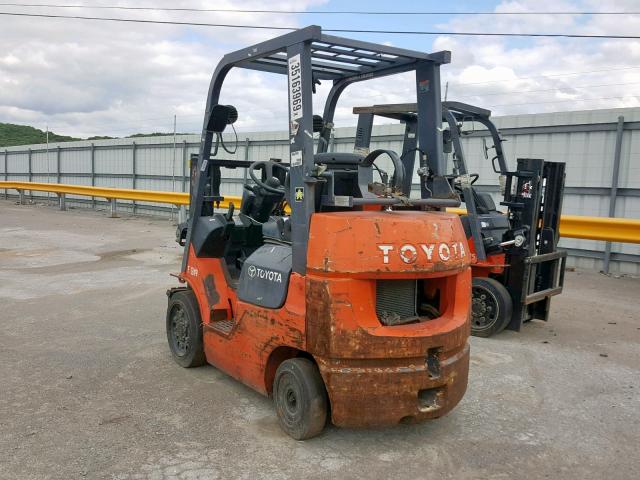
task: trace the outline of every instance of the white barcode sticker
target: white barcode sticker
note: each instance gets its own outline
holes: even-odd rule
[[[300,119],[303,115],[302,94],[301,68],[300,65],[300,54],[296,54],[288,59],[289,98],[290,100],[290,120],[293,121]]]
[[[291,162],[291,167],[295,167],[303,165],[302,164],[302,150],[298,150],[296,151],[291,152],[290,156]]]

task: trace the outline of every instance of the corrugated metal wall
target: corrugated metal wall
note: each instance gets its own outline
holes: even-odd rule
[[[515,158],[530,157],[567,162],[567,178],[563,212],[567,214],[608,216],[609,211],[616,140],[619,116],[624,118],[615,217],[640,218],[640,108],[631,108],[497,117],[493,119],[507,141],[504,146],[510,167],[515,169]],[[178,136],[174,147],[173,137],[155,137],[62,143],[46,145],[11,147],[0,153],[0,177],[10,180],[53,182],[170,191],[188,191],[188,157],[198,151],[199,136]],[[288,138],[286,132],[260,132],[240,135],[236,154],[220,153],[220,158],[263,160],[288,157]],[[482,141],[487,133],[478,126],[464,125],[470,133],[463,140],[469,171],[481,174],[477,184],[483,190],[491,192],[497,200],[498,181],[489,161],[484,158]],[[585,240],[563,239],[561,245],[569,249],[571,256],[569,264],[588,269],[601,269],[605,242]],[[612,244],[611,272],[640,275],[640,245]],[[371,147],[401,151],[403,125],[375,125]],[[337,128],[330,148],[338,151],[352,151],[356,128]],[[245,173],[243,169],[225,171],[223,193],[240,196]],[[122,206],[143,214],[166,212],[167,206],[122,201]],[[228,146],[234,147],[234,137],[224,135]],[[76,199],[79,205],[93,204],[85,199]],[[47,198],[47,193],[34,193],[32,197]],[[419,178],[414,174],[415,189]]]

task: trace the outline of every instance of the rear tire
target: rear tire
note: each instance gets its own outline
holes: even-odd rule
[[[173,358],[180,366],[188,368],[201,366],[206,362],[203,345],[202,323],[198,305],[195,295],[192,290],[182,290],[174,293],[169,299],[166,320],[166,326],[167,338]]]
[[[282,429],[295,440],[304,440],[315,436],[321,433],[327,421],[328,409],[328,401],[325,386],[317,366],[307,358],[292,358],[281,363],[276,372],[273,385],[273,396],[277,414]]]
[[[472,304],[471,335],[481,337],[489,337],[503,330],[509,323],[511,319],[513,310],[512,299],[508,291],[501,283],[494,279],[485,277],[474,277],[472,283]]]

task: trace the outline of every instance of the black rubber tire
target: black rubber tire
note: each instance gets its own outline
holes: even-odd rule
[[[494,279],[485,277],[474,277],[472,283],[472,302],[471,335],[481,337],[489,337],[503,330],[509,323],[512,317],[513,308],[512,299],[508,291],[501,283]]]
[[[281,363],[276,372],[273,384],[273,397],[276,410],[281,427],[288,435],[297,440],[304,440],[315,436],[321,433],[327,421],[328,411],[328,400],[325,386],[317,366],[310,360],[306,358],[292,358]]]
[[[167,309],[166,324],[167,339],[174,360],[181,366],[187,368],[202,366],[206,361],[203,344],[203,333],[201,317],[198,304],[194,293],[190,290],[182,290],[174,293],[170,296]]]

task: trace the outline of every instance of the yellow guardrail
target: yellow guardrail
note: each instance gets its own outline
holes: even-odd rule
[[[563,237],[621,242],[626,243],[640,243],[640,219],[635,219],[594,217],[571,215],[562,215],[560,223],[560,235]]]
[[[178,206],[189,204],[189,194],[185,193],[130,189],[125,189],[64,184],[25,182],[0,181],[0,189],[12,189],[22,193],[26,191],[41,191],[55,193],[61,197],[61,206],[65,195],[76,195],[103,198],[110,200],[120,199],[147,202],[171,204]],[[562,237],[631,243],[640,243],[640,219],[633,219],[563,215],[560,222],[560,233]],[[228,208],[230,201],[239,206],[241,198],[236,196],[226,196],[224,201],[220,203],[220,208]],[[449,212],[460,214],[467,213],[464,209],[450,208]]]
[[[14,189],[20,191],[39,191],[50,192],[58,194],[64,194],[85,196],[109,199],[117,199],[152,202],[180,205],[189,205],[189,195],[185,193],[130,189],[124,189],[105,187],[46,183],[2,181],[0,184],[0,189]]]
[[[633,219],[600,217],[569,215],[562,215],[560,222],[560,235],[567,238],[588,239],[606,241],[613,241],[625,243],[640,243],[640,219]],[[463,215],[467,213],[465,209],[459,208],[447,208],[448,212]]]

